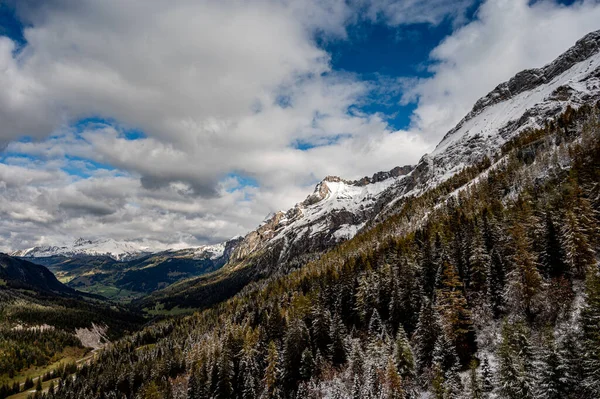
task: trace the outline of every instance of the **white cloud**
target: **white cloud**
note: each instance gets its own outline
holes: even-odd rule
[[[432,51],[431,58],[435,63],[429,68],[434,77],[415,82],[405,94],[406,99],[419,99],[419,106],[414,115],[414,127],[426,137],[427,141],[435,143],[467,113],[478,99],[523,69],[540,67],[552,61],[584,35],[600,28],[600,4],[596,1],[577,2],[569,7],[559,5],[552,1],[538,1],[532,4],[527,0],[492,0],[484,3],[478,10],[476,20],[457,30]]]
[[[476,20],[458,29],[432,52],[432,78],[414,81],[406,88],[405,99],[419,100],[411,131],[393,131],[381,115],[360,113],[354,108],[380,87],[349,74],[332,71],[328,54],[316,45],[315,34],[330,39],[345,39],[347,26],[364,19],[393,26],[410,23],[436,24],[448,17],[459,23],[472,2],[417,1],[267,0],[180,1],[175,5],[162,1],[55,0],[41,4],[33,0],[19,0],[17,10],[29,27],[25,30],[26,46],[18,52],[13,42],[0,36],[0,145],[7,145],[8,153],[26,154],[30,157],[4,158],[0,173],[0,249],[64,241],[64,237],[101,236],[180,245],[218,241],[250,230],[268,213],[304,199],[318,179],[330,174],[353,178],[417,161],[469,110],[475,100],[523,68],[540,66],[554,58],[587,32],[598,28],[599,7],[592,1],[564,7],[542,0],[530,6],[526,0],[488,1],[480,8]],[[118,121],[116,126],[91,126],[82,132],[71,123],[93,115]],[[260,187],[241,186],[232,172],[257,180]],[[147,137],[129,141],[122,132],[129,128],[142,130]],[[319,145],[304,152],[291,147],[298,142]],[[68,175],[64,169],[81,169],[83,176]],[[30,142],[14,141],[25,134],[35,138]],[[99,169],[90,162],[111,166],[116,169]]]

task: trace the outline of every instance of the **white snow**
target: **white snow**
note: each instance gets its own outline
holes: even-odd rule
[[[102,255],[109,256],[117,260],[135,257],[147,253],[151,253],[150,249],[141,245],[131,242],[121,241],[117,241],[111,238],[106,239],[86,240],[80,238],[71,244],[59,246],[40,246],[12,252],[11,256],[32,257],[68,256],[85,255],[100,256]]]
[[[443,153],[453,144],[459,140],[480,135],[497,137],[498,132],[510,122],[517,120],[523,116],[526,111],[536,106],[555,106],[558,101],[547,101],[549,96],[559,87],[565,85],[586,95],[589,91],[588,86],[580,81],[600,66],[600,52],[589,58],[575,65],[548,83],[539,86],[532,90],[521,93],[505,101],[484,108],[480,114],[464,122],[460,129],[440,142],[436,148],[430,155],[434,157]],[[521,127],[519,131],[527,127],[535,127],[537,121],[533,120],[528,124]],[[514,135],[519,132],[515,130]]]
[[[330,223],[325,218],[334,212],[343,210],[356,214],[369,208],[375,203],[381,193],[395,184],[405,176],[389,178],[380,182],[360,186],[343,181],[333,181],[325,180],[318,185],[316,190],[319,190],[322,186],[326,187],[326,195],[319,201],[310,205],[297,204],[296,208],[301,208],[300,217],[290,220],[282,219],[279,224],[285,226],[278,231],[271,241],[280,239],[292,230],[299,231],[302,227],[311,226],[311,235],[330,229]],[[361,223],[357,225],[345,224],[334,233],[335,238],[351,239],[365,224]]]

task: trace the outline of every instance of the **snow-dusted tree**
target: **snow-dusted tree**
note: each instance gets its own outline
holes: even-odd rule
[[[284,338],[282,359],[283,357],[283,380],[285,388],[289,391],[294,389],[298,380],[300,379],[300,368],[303,352],[307,348],[309,348],[309,334],[304,321],[298,319],[294,319],[289,322]]]
[[[498,369],[499,391],[500,397],[504,399],[533,399],[533,358],[531,346],[529,342],[529,330],[521,323],[510,323],[506,320],[503,325],[502,334],[502,341],[498,349],[499,371]]]
[[[479,375],[477,369],[477,363],[474,359],[470,365],[469,376],[468,381],[465,392],[465,399],[483,399],[485,394],[483,389],[481,377]]]
[[[595,262],[594,253],[588,237],[588,230],[586,224],[583,220],[586,216],[583,214],[576,214],[574,210],[569,209],[565,213],[564,217],[562,221],[561,238],[565,252],[565,261],[574,277],[583,278],[589,269]]]
[[[264,388],[261,397],[266,399],[277,398],[281,396],[280,373],[280,365],[279,352],[275,343],[276,342],[271,341],[268,347],[268,351],[266,361],[266,367],[263,382]]]
[[[435,309],[440,315],[442,323],[442,328],[445,334],[453,343],[463,364],[466,363],[471,356],[474,343],[474,337],[472,326],[471,314],[464,293],[463,284],[454,265],[446,259],[443,262],[442,274],[440,278],[440,286],[436,291],[436,300]]]
[[[591,397],[600,397],[600,275],[597,269],[589,272],[586,281],[585,303],[581,313],[581,320],[583,336],[585,377],[584,384],[587,393]]]
[[[536,366],[535,397],[542,399],[560,399],[568,397],[569,390],[574,388],[565,385],[566,380],[565,371],[561,364],[561,360],[553,338],[550,334],[546,334],[541,346],[538,350]]]
[[[504,296],[506,302],[513,313],[517,315],[525,315],[530,321],[538,313],[543,302],[543,296],[544,282],[537,266],[536,256],[531,252],[531,243],[525,232],[524,226],[516,223],[511,230],[511,243],[513,251],[511,259],[511,264],[512,270],[508,273],[506,286]]]
[[[331,315],[329,311],[320,306],[315,306],[311,313],[312,321],[311,326],[312,338],[312,342],[316,349],[320,350],[322,354],[328,355],[328,348],[331,343],[329,333],[330,333]]]
[[[430,301],[426,298],[425,298],[420,311],[417,326],[412,338],[416,363],[419,373],[423,373],[427,368],[431,366],[433,357],[433,352],[437,338],[440,333],[439,317],[436,313]]]
[[[403,379],[411,379],[415,377],[415,363],[414,356],[404,329],[400,326],[397,333],[394,351],[394,360],[400,374]]]
[[[403,399],[404,397],[403,381],[392,358],[390,356],[386,364],[385,373],[385,382],[383,386],[382,392],[382,398],[387,399]]]
[[[330,344],[328,350],[331,360],[334,365],[340,365],[346,362],[346,350],[344,342],[344,338],[346,334],[346,329],[338,313],[335,313],[332,318],[330,329]]]
[[[484,356],[482,361],[481,368],[481,378],[482,388],[483,392],[488,393],[492,392],[494,389],[494,379],[489,363],[488,357]]]
[[[559,338],[558,344],[559,368],[563,377],[563,383],[568,389],[568,394],[566,398],[576,399],[584,396],[583,386],[583,382],[585,374],[585,365],[583,360],[582,362],[584,352],[582,347],[583,341],[582,333],[578,322],[575,326],[570,324],[563,328],[559,328],[557,334]]]
[[[483,237],[477,228],[473,235],[473,240],[471,244],[471,251],[469,259],[470,269],[470,290],[486,298],[488,293],[488,284],[491,267],[491,258],[485,245]]]

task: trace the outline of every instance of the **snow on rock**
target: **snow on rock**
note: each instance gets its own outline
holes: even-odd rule
[[[88,240],[80,238],[69,245],[57,246],[40,246],[12,252],[10,256],[28,257],[73,256],[89,255],[92,256],[109,256],[116,260],[123,260],[132,259],[153,252],[148,248],[132,242],[118,241],[110,238],[106,239]]]

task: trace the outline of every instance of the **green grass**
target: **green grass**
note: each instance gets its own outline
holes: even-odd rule
[[[140,297],[144,295],[143,293],[128,290],[119,288],[114,286],[99,284],[88,285],[90,286],[80,287],[75,287],[80,291],[88,293],[100,295],[105,297],[111,300],[123,302],[128,302],[132,300]]]
[[[15,382],[24,383],[27,378],[35,378],[40,376],[57,368],[62,364],[74,363],[85,357],[89,350],[84,348],[71,348],[66,348],[60,356],[60,359],[48,365],[39,367],[31,367],[16,374],[13,378],[9,378],[6,374],[0,376],[0,383],[7,382],[10,386]]]
[[[190,314],[196,311],[198,309],[192,308],[179,308],[179,306],[175,306],[175,307],[169,310],[164,309],[164,304],[158,303],[153,309],[145,308],[144,307],[144,311],[149,314],[155,316],[174,316],[181,315]]]
[[[25,391],[8,397],[7,399],[27,399],[29,395],[32,395],[35,391],[35,387]],[[59,378],[58,378],[44,382],[42,382],[42,391],[45,392],[49,389],[51,382],[54,382],[55,387],[58,384]]]

